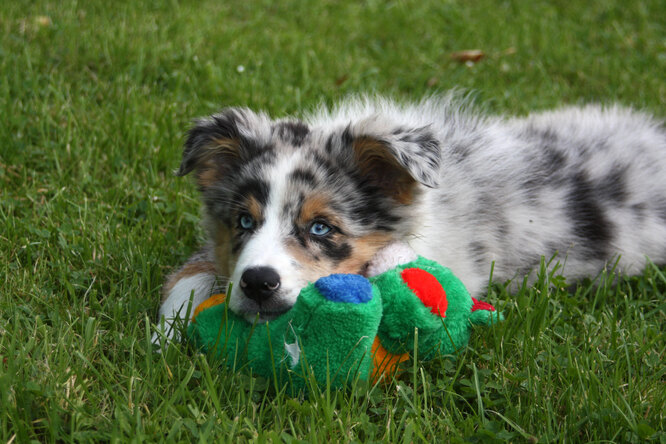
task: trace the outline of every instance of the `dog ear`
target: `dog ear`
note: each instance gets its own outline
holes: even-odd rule
[[[401,203],[408,203],[412,201],[417,182],[430,188],[438,185],[439,168],[441,156],[439,142],[427,127],[409,129],[400,127],[388,127],[375,120],[346,128],[344,137],[351,146],[355,161],[363,175],[374,185]]]
[[[180,168],[174,173],[179,176],[183,176],[194,170],[196,175],[197,182],[201,188],[205,188],[230,173],[240,163],[248,160],[260,150],[266,144],[268,137],[265,133],[265,129],[270,127],[270,121],[266,115],[256,113],[244,108],[227,108],[221,112],[206,118],[197,119],[187,135]]]

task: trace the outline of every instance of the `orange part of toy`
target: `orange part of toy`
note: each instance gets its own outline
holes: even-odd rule
[[[210,308],[210,307],[224,303],[226,299],[226,295],[222,293],[218,294],[215,294],[201,303],[195,308],[194,313],[192,317],[192,322],[199,313],[205,309]]]
[[[399,371],[398,365],[403,362],[409,359],[409,353],[399,354],[393,354],[387,351],[382,345],[378,337],[375,337],[372,347],[373,365],[371,376],[373,382],[376,382],[384,376],[394,374]]]

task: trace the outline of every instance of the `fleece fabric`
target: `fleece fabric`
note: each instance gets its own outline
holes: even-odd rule
[[[200,312],[189,326],[188,335],[195,345],[219,358],[231,369],[249,368],[254,373],[270,379],[275,378],[280,386],[286,385],[292,394],[303,389],[311,376],[323,388],[329,383],[332,388],[346,387],[353,379],[368,380],[372,361],[371,351],[382,314],[381,299],[377,288],[359,275],[333,275],[322,279],[302,290],[293,308],[277,319],[261,324],[251,324],[228,310],[226,304],[215,305]]]
[[[454,354],[469,341],[470,327],[468,320],[473,303],[472,299],[461,281],[447,268],[427,259],[420,257],[418,259],[395,268],[374,278],[372,282],[381,289],[384,313],[378,334],[382,344],[389,352],[396,354],[414,351],[416,329],[418,329],[418,355],[426,359],[436,352],[444,354]],[[423,274],[417,270],[431,274],[436,279],[428,280],[427,285],[422,285],[425,279],[417,280]],[[433,293],[441,299],[432,296]],[[417,291],[412,291],[411,286]]]
[[[358,275],[333,275],[320,279],[302,290],[293,308],[275,320],[261,324],[253,324],[231,312],[222,298],[203,306],[188,328],[188,336],[200,349],[220,358],[229,369],[249,369],[254,373],[275,381],[293,395],[305,388],[311,377],[320,387],[345,388],[355,378],[362,380],[376,379],[396,369],[397,365],[415,353],[416,345],[420,359],[430,358],[435,353],[454,355],[467,344],[473,324],[489,325],[503,318],[490,304],[472,299],[462,283],[449,269],[429,260],[420,258],[389,270],[368,280]]]

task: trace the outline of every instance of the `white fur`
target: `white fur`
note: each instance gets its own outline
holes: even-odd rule
[[[385,272],[399,265],[407,263],[416,260],[418,256],[410,246],[402,242],[395,242],[397,243],[390,244],[377,252],[367,268],[366,275],[369,277],[373,277]]]
[[[190,298],[192,299],[191,312],[202,302],[211,296],[214,287],[216,278],[213,274],[201,273],[180,279],[169,292],[162,304],[159,311],[159,318],[164,320],[163,329],[161,323],[157,326],[162,329],[161,333],[155,332],[152,337],[152,343],[158,344],[162,335],[171,338],[175,336],[174,323],[177,319],[186,320],[187,311]]]

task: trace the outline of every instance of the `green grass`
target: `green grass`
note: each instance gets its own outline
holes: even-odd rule
[[[503,309],[508,320],[494,329],[478,331],[465,354],[454,363],[444,358],[410,367],[398,382],[345,393],[322,392],[304,400],[286,398],[263,381],[213,367],[186,347],[176,346],[159,355],[151,352],[150,341],[163,275],[193,251],[201,240],[195,186],[170,174],[178,165],[183,133],[192,117],[212,112],[224,104],[263,108],[275,115],[295,114],[322,101],[331,103],[347,93],[372,90],[402,98],[412,98],[457,86],[473,91],[487,111],[520,114],[557,105],[594,101],[632,104],[664,117],[666,98],[666,4],[659,0],[627,2],[407,0],[401,1],[143,1],[89,2],[12,0],[0,7],[0,368],[0,440],[16,442],[167,440],[184,442],[233,441],[452,441],[665,442],[666,378],[666,272],[651,265],[642,276],[611,285],[587,283],[571,289],[557,275],[509,295],[501,284],[492,287],[488,298]],[[470,67],[449,57],[456,50],[481,48],[487,57]]]

